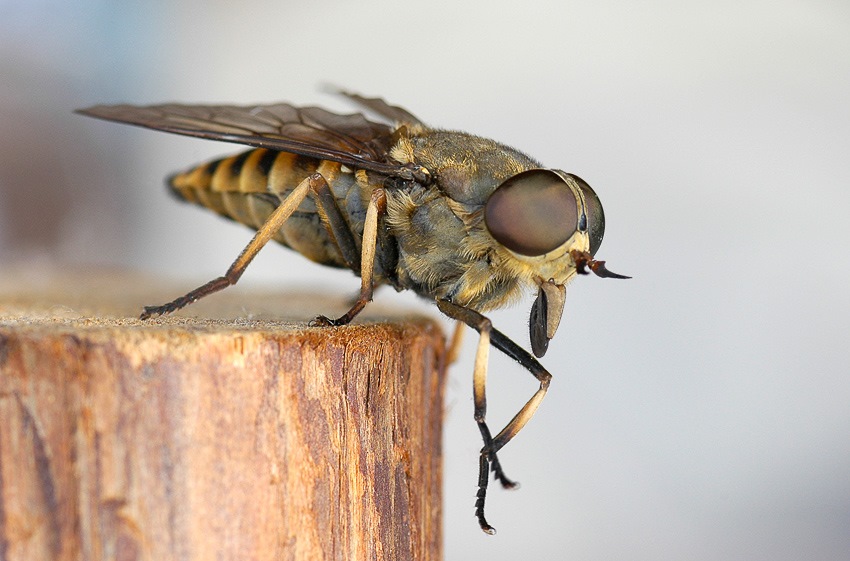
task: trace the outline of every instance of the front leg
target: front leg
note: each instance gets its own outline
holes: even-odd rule
[[[437,300],[438,308],[449,317],[463,322],[478,331],[480,335],[474,369],[474,387],[475,419],[478,424],[484,443],[480,456],[478,489],[475,514],[483,531],[489,534],[494,534],[495,530],[487,521],[484,514],[484,508],[488,483],[488,473],[491,468],[495,476],[507,488],[514,488],[516,484],[505,476],[496,453],[509,442],[527,423],[535,413],[547,391],[552,376],[537,360],[511,340],[493,327],[489,319],[475,311],[446,300]],[[489,348],[491,344],[526,368],[541,384],[535,393],[506,426],[493,438],[486,423],[486,383]]]

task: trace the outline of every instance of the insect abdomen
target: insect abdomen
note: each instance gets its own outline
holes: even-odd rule
[[[351,189],[356,184],[353,172],[343,172],[339,163],[264,149],[254,149],[240,154],[206,163],[169,178],[168,184],[173,193],[180,198],[203,206],[217,213],[257,230],[286,196],[305,178],[318,170],[327,179],[338,205],[357,240],[361,239],[365,207],[357,189]],[[322,264],[344,267],[345,262],[322,222],[312,197],[307,197],[275,236],[275,240]]]

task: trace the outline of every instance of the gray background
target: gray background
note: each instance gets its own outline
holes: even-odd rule
[[[445,443],[445,542],[447,559],[845,560],[850,558],[850,377],[847,213],[850,208],[850,6],[843,1],[578,2],[128,2],[0,1],[0,263],[27,260],[122,266],[174,277],[190,286],[221,273],[249,239],[248,231],[194,208],[174,204],[162,187],[162,177],[197,161],[234,151],[234,147],[87,120],[69,111],[99,102],[252,102],[284,100],[348,110],[347,105],[318,91],[325,81],[399,103],[435,126],[468,130],[514,145],[551,165],[580,175],[596,188],[604,203],[609,225],[599,256],[632,281],[579,278],[568,290],[565,320],[544,362],[556,375],[550,393],[530,425],[501,455],[508,474],[524,483],[516,493],[493,489],[488,514],[500,533],[491,538],[478,531],[473,512],[479,438],[472,418],[471,375],[474,338],[469,336],[463,360],[451,370]],[[242,282],[277,286],[322,286],[351,293],[358,283],[349,273],[320,269],[287,250],[270,246],[250,268]],[[494,354],[489,395],[492,424],[505,423],[536,387],[528,374]],[[517,308],[492,314],[496,325],[526,346],[527,299]],[[412,297],[381,291],[379,300],[437,313]]]

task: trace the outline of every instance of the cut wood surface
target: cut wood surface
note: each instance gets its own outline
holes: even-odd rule
[[[441,560],[441,436],[444,360],[443,334],[432,320],[382,312],[345,328],[319,329],[306,326],[312,315],[345,311],[345,302],[317,295],[228,293],[212,296],[176,316],[144,322],[135,319],[142,304],[160,303],[189,288],[163,284],[140,290],[140,278],[130,275],[29,275],[0,278],[0,558],[4,560],[346,560]]]

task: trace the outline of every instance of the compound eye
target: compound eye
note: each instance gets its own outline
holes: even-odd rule
[[[517,253],[528,256],[539,256],[555,249],[568,240],[576,230],[578,219],[577,203],[574,193],[565,180],[553,171],[542,169],[533,169],[518,174],[504,181],[491,195],[485,205],[484,218],[487,229],[500,244]]]
[[[566,174],[574,180],[583,194],[586,203],[585,207],[586,211],[586,222],[583,229],[587,230],[590,243],[589,253],[594,257],[602,242],[604,236],[605,224],[605,219],[603,209],[600,201],[594,190],[590,187],[588,183],[576,175],[572,174]]]

